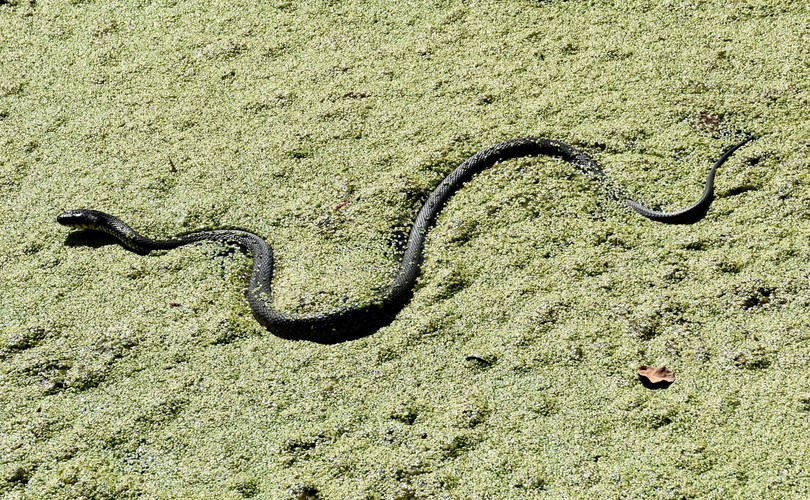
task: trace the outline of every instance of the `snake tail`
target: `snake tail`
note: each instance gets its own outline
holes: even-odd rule
[[[712,166],[706,178],[704,190],[700,198],[693,204],[681,210],[670,212],[665,212],[653,210],[646,207],[640,203],[629,199],[626,200],[627,205],[646,218],[658,222],[670,224],[691,224],[697,222],[705,216],[710,206],[714,199],[714,182],[717,169],[728,160],[733,153],[750,141],[755,139],[754,135],[750,135],[741,142],[728,148]]]

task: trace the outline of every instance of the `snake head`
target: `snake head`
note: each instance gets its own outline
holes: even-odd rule
[[[104,224],[105,214],[97,210],[83,209],[69,210],[62,213],[57,216],[57,222],[65,226],[81,229],[94,229],[98,230]]]
[[[78,209],[63,212],[57,216],[57,222],[62,225],[73,228],[102,232],[112,236],[120,244],[131,251],[141,254],[145,254],[156,249],[171,249],[186,243],[185,240],[176,239],[163,241],[156,241],[145,238],[137,233],[125,223],[116,217],[101,211],[89,209]]]

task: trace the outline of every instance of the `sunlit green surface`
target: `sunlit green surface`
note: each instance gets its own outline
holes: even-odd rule
[[[304,7],[291,2],[68,2],[0,0],[0,453],[0,494],[10,498],[386,498],[683,497],[798,498],[810,495],[810,176],[807,171],[810,146],[810,9],[799,2],[559,2],[310,2]],[[674,210],[698,198],[708,166],[738,137],[736,131],[754,132],[762,137],[736,154],[718,174],[718,197],[705,220],[691,227],[655,224],[608,200],[600,188],[551,158],[511,161],[476,178],[449,203],[429,239],[423,277],[412,301],[390,326],[363,340],[331,347],[280,340],[254,323],[242,291],[250,260],[212,244],[146,257],[88,239],[72,239],[53,219],[64,209],[90,207],[112,212],[152,237],[209,227],[244,227],[266,236],[278,253],[277,304],[286,311],[314,311],[364,299],[393,274],[396,256],[388,243],[436,183],[466,157],[493,142],[538,134],[574,143],[596,157],[611,177],[648,204]],[[634,375],[641,363],[673,367],[678,380],[666,390],[645,390]]]

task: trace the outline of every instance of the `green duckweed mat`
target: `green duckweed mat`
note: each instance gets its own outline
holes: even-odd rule
[[[0,0],[0,496],[11,499],[108,498],[802,498],[810,495],[810,3],[784,1],[386,1],[240,2]],[[759,135],[719,171],[716,200],[703,221],[686,227],[653,223],[608,199],[601,188],[559,160],[539,158],[508,161],[476,177],[450,201],[428,239],[425,266],[413,298],[391,325],[364,339],[332,346],[278,339],[253,321],[243,291],[251,260],[236,250],[211,244],[140,257],[104,239],[70,235],[54,219],[63,209],[94,208],[116,214],[149,236],[168,236],[201,228],[242,227],[267,237],[277,254],[276,302],[285,311],[317,311],[368,298],[397,268],[393,241],[438,181],[472,153],[501,140],[530,135],[564,139],[594,156],[611,178],[648,205],[676,210],[698,198],[709,165],[744,133]],[[642,386],[635,371],[642,364],[671,367],[678,379],[665,390]]]

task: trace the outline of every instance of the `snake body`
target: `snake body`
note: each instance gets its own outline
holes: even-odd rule
[[[69,210],[57,216],[59,224],[75,228],[99,231],[112,235],[123,247],[143,255],[158,250],[166,250],[203,241],[223,242],[237,245],[247,250],[254,259],[247,292],[248,300],[255,319],[273,334],[282,338],[330,344],[363,337],[388,324],[410,299],[413,287],[420,273],[426,235],[449,198],[476,174],[502,161],[527,156],[546,155],[558,157],[572,164],[581,172],[608,187],[607,177],[597,163],[583,152],[563,142],[542,138],[529,137],[509,140],[483,149],[466,160],[444,179],[429,196],[421,208],[411,229],[400,266],[393,283],[381,289],[375,298],[367,304],[346,306],[323,313],[293,315],[282,313],[273,307],[272,290],[274,259],[272,247],[261,237],[248,231],[234,229],[199,231],[163,240],[155,240],[142,236],[118,218],[100,211],[87,209]],[[703,195],[697,203],[681,211],[668,213],[651,210],[628,198],[620,188],[608,189],[608,195],[615,200],[626,203],[644,217],[661,222],[676,223],[688,223],[704,215],[713,198],[713,182],[716,169],[737,149],[747,142],[750,138],[728,150],[711,168]]]

